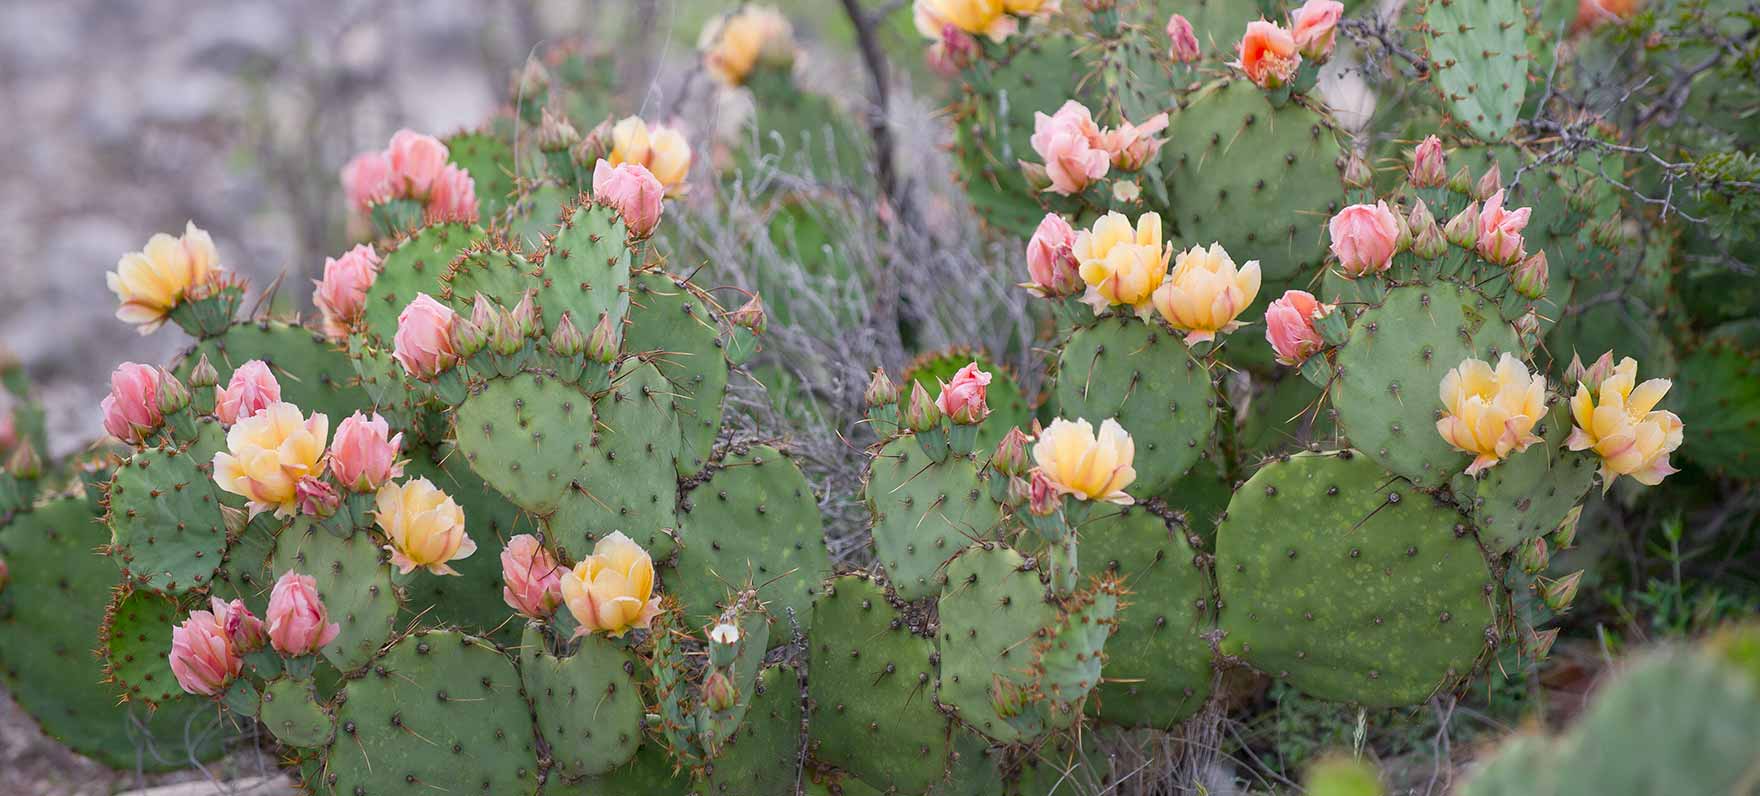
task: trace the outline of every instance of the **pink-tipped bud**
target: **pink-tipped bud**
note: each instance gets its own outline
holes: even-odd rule
[[[1048,190],[1053,184],[1049,171],[1044,164],[1019,160],[1018,164],[1024,179],[1032,193],[1037,194]]]
[[[607,119],[593,128],[575,145],[571,152],[572,158],[577,165],[582,166],[596,163],[610,154],[613,146],[612,132],[613,126],[612,120]]]
[[[1470,204],[1448,222],[1443,231],[1444,237],[1449,243],[1462,248],[1472,249],[1476,246],[1478,235],[1477,231],[1479,212],[1479,207],[1476,202]]]
[[[303,476],[295,483],[295,493],[296,503],[300,513],[304,515],[321,519],[335,514],[341,504],[341,498],[336,489],[329,483],[317,477],[311,476]]]
[[[1502,190],[1501,176],[1499,166],[1494,162],[1475,184],[1472,193],[1473,198],[1480,201],[1487,201],[1495,194]]]
[[[993,468],[1003,475],[1013,477],[1025,474],[1028,469],[1030,439],[1017,426],[1007,432],[999,443],[991,463]]]
[[[1056,513],[1061,503],[1061,493],[1049,477],[1041,470],[1035,468],[1031,473],[1028,496],[1028,510],[1035,517],[1049,517]]]
[[[373,492],[389,481],[402,475],[402,464],[398,459],[402,434],[390,435],[388,421],[376,413],[369,416],[357,411],[337,425],[330,448],[329,469],[336,482],[356,492]]]
[[[1041,221],[1027,245],[1027,262],[1030,280],[1025,287],[1039,295],[1045,297],[1062,297],[1080,293],[1085,285],[1080,275],[1080,267],[1073,253],[1076,231],[1060,214],[1048,213]]]
[[[499,310],[490,298],[481,292],[477,292],[473,301],[470,320],[480,329],[487,333],[492,331],[496,326],[499,316]]]
[[[1541,589],[1543,598],[1547,606],[1555,613],[1563,613],[1567,611],[1574,600],[1578,590],[1583,571],[1579,570],[1560,579],[1544,584]]]
[[[28,442],[24,442],[11,451],[5,464],[6,471],[16,479],[27,480],[34,480],[41,477],[43,468],[41,458],[32,444]]]
[[[931,400],[920,382],[913,382],[910,399],[904,413],[905,425],[913,431],[922,432],[935,428],[940,424],[942,414],[935,401]]]
[[[571,321],[571,313],[563,312],[550,338],[551,350],[560,357],[570,358],[580,355],[586,348],[586,338]]]
[[[987,387],[992,379],[992,374],[979,370],[977,362],[973,362],[958,370],[951,382],[942,384],[940,393],[936,400],[936,407],[956,424],[969,425],[982,422],[989,413],[987,402]]]
[[[711,711],[720,712],[730,710],[737,705],[739,699],[737,690],[729,677],[720,668],[709,671],[702,687],[703,704]]]
[[[329,621],[327,610],[316,588],[316,579],[290,570],[281,576],[273,587],[267,611],[267,632],[274,649],[286,656],[297,657],[313,653],[333,641],[340,632],[340,626]]]
[[[1552,628],[1544,631],[1535,631],[1525,638],[1528,648],[1529,655],[1536,660],[1542,660],[1546,658],[1560,633],[1560,628]]]
[[[539,620],[547,619],[561,602],[560,579],[565,570],[534,535],[520,534],[509,539],[500,556],[504,586],[503,597],[508,606],[528,618]]]
[[[728,315],[728,320],[735,325],[747,328],[755,334],[763,334],[767,328],[767,314],[759,294],[754,293],[746,303]]]
[[[1548,264],[1544,251],[1535,253],[1519,264],[1515,269],[1513,276],[1514,287],[1518,295],[1533,300],[1538,300],[1546,295],[1549,281]]]
[[[511,356],[519,352],[524,345],[526,335],[514,311],[504,311],[497,314],[495,324],[490,328],[489,343],[490,350],[505,356]]]
[[[394,356],[408,373],[419,380],[428,380],[455,365],[458,359],[451,341],[451,328],[457,316],[453,310],[424,293],[418,293],[417,297],[406,306],[400,314],[394,341]]]
[[[978,54],[978,45],[976,40],[969,34],[952,24],[945,24],[940,37],[926,52],[926,60],[932,71],[945,78],[955,78],[975,61]]]
[[[899,395],[898,387],[894,384],[883,368],[876,368],[864,393],[864,400],[868,408],[877,408],[892,405],[898,401]]]
[[[327,337],[334,342],[342,341],[363,316],[367,292],[375,282],[381,266],[381,258],[370,244],[356,246],[338,258],[327,258],[324,265],[323,278],[314,282],[313,302],[321,313],[323,329]]]
[[[185,692],[205,696],[219,694],[242,671],[243,659],[212,611],[191,611],[187,619],[172,630],[172,643],[168,658],[174,677]]]
[[[234,371],[226,387],[216,387],[215,412],[222,425],[229,427],[239,421],[250,417],[265,407],[281,402],[281,389],[276,378],[266,363],[261,360],[250,360]]]
[[[1413,238],[1410,250],[1416,255],[1427,260],[1436,259],[1447,251],[1448,243],[1441,228],[1425,209],[1424,216],[1428,223],[1412,225]],[[1418,212],[1414,211],[1413,218],[1417,217]],[[1424,209],[1420,200],[1420,209]]]
[[[1466,166],[1462,165],[1447,181],[1446,188],[1453,193],[1462,194],[1470,194],[1474,187],[1474,182]]]
[[[1522,571],[1529,575],[1537,575],[1546,570],[1549,564],[1549,555],[1547,543],[1544,538],[1536,538],[1523,543],[1518,549],[1518,563]]]
[[[540,150],[546,152],[561,152],[574,147],[581,139],[580,134],[565,116],[552,112],[549,107],[541,108],[541,118],[537,138],[537,143]]]
[[[157,400],[157,404],[162,415],[169,415],[181,411],[188,406],[191,400],[190,392],[169,370],[161,368],[159,372],[159,380]]]
[[[1599,391],[1601,383],[1613,374],[1615,367],[1613,359],[1613,351],[1609,350],[1603,353],[1593,364],[1586,368],[1582,366],[1580,361],[1573,353],[1573,362],[1566,374],[1567,381],[1574,381],[1579,384],[1586,386],[1593,392]]]
[[[214,596],[211,600],[212,612],[219,627],[223,629],[235,652],[241,655],[250,653],[262,648],[267,642],[267,636],[263,623],[247,608],[242,600],[236,599],[228,602]]]
[[[1413,188],[1435,188],[1443,186],[1447,182],[1446,157],[1439,139],[1432,135],[1425,138],[1413,151],[1413,162],[1409,175],[1409,182]]]
[[[129,362],[118,366],[111,376],[112,391],[101,403],[104,428],[111,435],[126,442],[139,443],[160,426],[162,418],[157,399],[159,372],[151,366]]]
[[[1503,190],[1498,190],[1485,200],[1484,208],[1478,215],[1476,247],[1480,255],[1490,262],[1508,266],[1519,262],[1525,255],[1525,242],[1522,234],[1530,218],[1531,208],[1505,210],[1503,204],[1505,196]]]
[[[515,325],[515,329],[521,336],[533,338],[541,337],[543,331],[541,319],[535,305],[535,289],[524,292],[520,301],[510,312],[511,319]]]
[[[206,353],[202,353],[199,357],[189,376],[188,385],[192,390],[204,389],[218,386],[219,376],[217,370],[210,361]]]
[[[1193,27],[1189,20],[1181,14],[1172,14],[1169,19],[1165,29],[1170,41],[1169,55],[1174,62],[1185,64],[1193,63],[1201,58],[1200,46]]]
[[[1325,347],[1325,342],[1317,326],[1319,319],[1332,311],[1332,306],[1322,304],[1309,292],[1298,290],[1289,290],[1271,303],[1266,312],[1266,338],[1273,348],[1278,362],[1287,366],[1298,366]]]
[[[1412,228],[1409,224],[1406,213],[1400,212],[1398,206],[1391,207],[1398,231],[1395,243],[1396,251],[1406,251],[1411,247],[1413,238]]]
[[[587,357],[592,361],[604,364],[610,364],[616,359],[621,343],[618,329],[608,314],[602,314],[588,339],[586,351]]]
[[[487,345],[488,335],[470,319],[460,316],[455,318],[450,331],[450,338],[455,354],[461,359],[471,357],[480,351]]]
[[[593,176],[593,197],[595,201],[613,208],[620,214],[630,234],[638,238],[647,237],[658,225],[663,212],[664,187],[654,175],[641,165],[625,163],[614,167],[602,160],[595,164]]]
[[[1562,550],[1569,549],[1574,543],[1583,506],[1579,505],[1572,508],[1552,533],[1552,539],[1556,549]]]
[[[1328,226],[1331,242],[1331,252],[1338,258],[1341,269],[1348,278],[1356,278],[1385,271],[1390,267],[1394,255],[1397,251],[1400,234],[1400,222],[1384,201],[1373,205],[1359,204],[1346,207],[1331,219]]]
[[[1360,154],[1353,151],[1347,159],[1342,176],[1342,180],[1347,187],[1354,188],[1361,190],[1372,188],[1374,175],[1372,170]]]

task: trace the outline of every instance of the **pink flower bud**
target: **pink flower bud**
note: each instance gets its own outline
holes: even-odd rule
[[[345,339],[351,327],[360,322],[363,313],[366,294],[375,281],[380,269],[381,259],[371,245],[358,245],[338,258],[326,258],[322,279],[313,281],[316,287],[312,300],[323,316],[323,326],[326,336],[335,343]]]
[[[426,197],[446,166],[449,155],[447,147],[436,138],[415,132],[406,128],[394,134],[385,155],[390,165],[393,183],[398,189],[398,195],[414,198]]]
[[[1522,261],[1515,269],[1511,278],[1517,294],[1531,300],[1537,300],[1545,296],[1549,282],[1549,270],[1546,256],[1543,251],[1536,253]]]
[[[938,426],[942,418],[942,414],[936,402],[930,399],[921,382],[913,381],[910,399],[904,410],[903,419],[906,426],[915,432],[927,431]]]
[[[1028,502],[1029,513],[1038,517],[1048,517],[1055,513],[1060,506],[1062,493],[1043,470],[1035,468],[1031,473]]]
[[[333,641],[340,632],[339,624],[329,622],[327,611],[317,590],[315,578],[290,570],[282,575],[273,587],[267,611],[268,633],[272,647],[284,655],[294,657],[310,654]]]
[[[1289,366],[1297,366],[1324,347],[1325,343],[1315,324],[1319,318],[1333,310],[1330,306],[1322,304],[1310,293],[1299,290],[1287,290],[1280,299],[1272,301],[1266,312],[1267,338],[1274,350],[1279,363]]]
[[[1166,26],[1166,33],[1170,40],[1170,56],[1174,61],[1182,64],[1195,62],[1201,57],[1200,46],[1191,23],[1186,17],[1180,14],[1173,14],[1169,19]]]
[[[1409,182],[1415,188],[1435,188],[1443,186],[1448,179],[1445,156],[1441,143],[1436,136],[1432,135],[1425,138],[1413,151],[1413,163],[1410,173]]]
[[[330,448],[329,470],[338,483],[356,492],[373,492],[388,481],[402,475],[402,464],[398,459],[402,434],[390,435],[387,421],[376,413],[368,416],[358,411],[338,424]]]
[[[192,611],[185,621],[173,629],[169,663],[178,684],[187,693],[209,696],[222,692],[230,681],[242,671],[243,661],[223,626],[210,611]]]
[[[392,168],[389,160],[383,152],[376,151],[359,154],[340,171],[344,193],[350,205],[358,212],[364,214],[374,205],[390,200],[396,195],[391,179]]]
[[[1477,182],[1473,189],[1473,198],[1482,201],[1490,200],[1491,196],[1502,191],[1500,171],[1498,164],[1493,163]]]
[[[617,209],[630,233],[637,237],[644,237],[650,234],[658,224],[663,212],[664,187],[654,175],[641,165],[628,163],[613,167],[606,161],[602,160],[595,164],[593,179],[593,196],[596,201]]]
[[[232,373],[227,387],[216,387],[215,412],[223,426],[229,427],[238,421],[250,417],[263,408],[281,401],[281,391],[277,379],[263,360],[249,360]]]
[[[1602,382],[1614,373],[1613,350],[1605,351],[1591,366],[1585,368],[1575,353],[1566,374],[1566,381],[1586,386],[1593,392],[1598,391]]]
[[[529,534],[521,534],[510,538],[500,557],[504,584],[503,597],[507,605],[528,618],[541,620],[550,616],[561,602],[560,579],[565,570],[536,537]]]
[[[1037,227],[1027,246],[1027,262],[1031,281],[1027,287],[1042,296],[1055,297],[1073,295],[1082,291],[1084,284],[1080,275],[1080,267],[1073,253],[1073,246],[1076,236],[1075,230],[1063,217],[1055,213],[1048,213]]]
[[[874,408],[896,404],[899,397],[898,387],[893,383],[883,368],[876,368],[873,372],[869,383],[864,393],[864,400],[867,407]]]
[[[992,374],[979,370],[975,361],[958,370],[951,382],[942,384],[940,393],[936,400],[936,406],[956,424],[973,424],[981,422],[989,413],[986,401],[987,387],[992,379]]]
[[[728,711],[738,703],[739,695],[731,680],[723,670],[715,669],[708,674],[702,687],[702,699],[705,707],[712,711]]]
[[[1470,204],[1448,222],[1445,226],[1443,231],[1445,239],[1450,243],[1463,248],[1474,248],[1478,237],[1478,231],[1479,205],[1475,202]]]
[[[1336,27],[1344,11],[1343,4],[1337,0],[1308,0],[1303,6],[1291,12],[1292,35],[1302,56],[1323,64],[1330,56],[1335,45]]]
[[[1118,128],[1105,131],[1100,138],[1100,146],[1109,153],[1112,167],[1129,172],[1137,171],[1153,159],[1165,141],[1153,137],[1168,126],[1167,113],[1159,113],[1140,125],[1134,125],[1127,121]]]
[[[1345,275],[1352,279],[1387,270],[1397,249],[1399,234],[1399,223],[1384,201],[1374,205],[1360,204],[1347,207],[1329,221],[1331,252],[1338,258]]]
[[[300,513],[310,517],[325,518],[334,514],[341,505],[341,497],[330,483],[313,476],[304,476],[297,481],[295,487],[295,499]]]
[[[450,335],[452,325],[457,316],[453,310],[424,293],[420,293],[400,313],[394,341],[394,356],[410,375],[420,380],[427,380],[455,365],[457,361]]]
[[[105,431],[118,439],[132,443],[139,443],[162,423],[162,416],[157,404],[158,371],[150,366],[129,362],[118,366],[111,376],[112,391],[101,403]]]
[[[977,58],[978,46],[974,37],[950,23],[943,26],[940,39],[934,44],[930,46],[926,54],[926,60],[932,70],[943,77],[955,78]]]
[[[767,314],[759,293],[753,293],[751,297],[744,305],[728,314],[727,318],[729,322],[748,329],[757,334],[763,334],[767,329]]]
[[[1082,192],[1094,181],[1106,175],[1111,165],[1111,154],[1101,147],[1101,134],[1088,109],[1076,100],[1068,100],[1055,114],[1048,116],[1041,112],[1035,114],[1035,130],[1030,140],[1031,145],[1044,163],[1051,191],[1064,195],[1074,195]]]
[[[216,598],[211,598],[212,613],[218,626],[222,629],[237,654],[242,655],[258,650],[268,641],[263,623],[246,607],[242,600],[235,599],[229,602]]]
[[[1529,221],[1531,209],[1523,208],[1511,212],[1503,209],[1504,191],[1498,190],[1487,199],[1484,207],[1478,216],[1477,251],[1488,261],[1503,265],[1511,265],[1521,260],[1525,253],[1522,232]]]
[[[424,205],[424,221],[429,224],[456,222],[461,223],[474,223],[480,218],[474,180],[468,172],[454,165],[448,164],[433,180]]]
[[[17,421],[15,411],[10,407],[0,408],[0,455],[10,450],[18,441]]]
[[[1018,428],[1010,428],[999,443],[991,462],[993,468],[1004,475],[1011,476],[1018,476],[1027,472],[1028,450],[1030,439]]]

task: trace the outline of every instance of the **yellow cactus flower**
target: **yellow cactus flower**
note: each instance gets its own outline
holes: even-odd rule
[[[1123,490],[1134,481],[1134,442],[1128,433],[1113,419],[1103,420],[1097,437],[1091,424],[1083,418],[1073,421],[1057,418],[1040,435],[1033,448],[1033,456],[1040,471],[1059,493],[1072,495],[1081,500],[1096,500],[1125,505],[1135,502]]]
[[[476,551],[476,543],[466,534],[464,513],[456,501],[425,478],[415,478],[402,483],[386,482],[375,493],[375,522],[386,534],[391,565],[405,575],[419,567],[437,575],[459,575],[447,562],[469,557]]]
[[[659,597],[653,595],[654,569],[650,555],[642,547],[619,532],[614,532],[596,542],[593,553],[561,577],[560,586],[564,602],[581,627],[577,635],[594,632],[603,632],[612,637],[621,637],[632,627],[647,628],[660,609]]]
[[[1189,345],[1215,339],[1217,334],[1230,332],[1242,326],[1236,318],[1250,306],[1256,297],[1261,285],[1261,271],[1257,261],[1250,261],[1238,268],[1218,242],[1206,249],[1197,245],[1177,255],[1172,271],[1152,297],[1153,305],[1173,328],[1187,333],[1184,341]]]
[[[1602,458],[1601,473],[1604,491],[1620,476],[1629,476],[1640,483],[1654,486],[1675,471],[1668,457],[1681,444],[1684,425],[1675,413],[1654,408],[1672,387],[1667,379],[1652,379],[1636,384],[1637,362],[1628,356],[1600,383],[1598,402],[1589,385],[1580,382],[1571,407],[1575,424],[1566,446],[1573,451],[1592,450]]]
[[[1092,306],[1097,313],[1114,304],[1131,306],[1139,317],[1146,317],[1152,308],[1151,299],[1157,287],[1162,284],[1172,252],[1171,244],[1162,243],[1162,220],[1155,212],[1140,215],[1134,230],[1126,216],[1116,212],[1110,212],[1095,223],[1091,230],[1078,231],[1071,250],[1079,265],[1079,274],[1089,288],[1082,300]]]
[[[940,40],[947,24],[971,35],[982,35],[1000,43],[1018,29],[1018,21],[1007,13],[1009,3],[1004,0],[915,0],[913,8],[913,21],[919,33],[929,39]]]
[[[782,13],[769,6],[746,6],[739,10],[716,18],[704,27],[697,46],[703,52],[705,68],[719,81],[728,86],[742,85],[753,68],[759,63],[786,65],[792,61],[795,48],[791,23]]]
[[[1495,369],[1483,360],[1468,358],[1445,375],[1439,388],[1446,414],[1436,422],[1439,434],[1454,447],[1476,457],[1465,473],[1474,476],[1497,464],[1512,453],[1519,452],[1541,439],[1532,430],[1545,413],[1545,379],[1530,372],[1522,362],[1507,352],[1500,359]]]
[[[247,498],[250,516],[271,510],[281,517],[292,517],[297,509],[296,487],[301,478],[321,476],[328,432],[328,416],[314,412],[308,419],[293,403],[277,402],[263,408],[253,415],[235,423],[227,433],[227,450],[216,453],[213,460],[214,477],[221,490]]]
[[[175,238],[165,233],[153,234],[142,251],[128,253],[118,261],[116,270],[106,274],[108,288],[115,293],[120,302],[116,315],[119,320],[138,325],[140,333],[146,334],[158,328],[172,309],[185,299],[189,292],[213,279],[220,270],[217,251],[210,236],[189,221],[183,236]]]
[[[607,159],[613,167],[627,163],[643,166],[662,184],[667,194],[675,196],[682,192],[692,159],[692,152],[686,139],[680,131],[663,125],[650,126],[640,117],[631,116],[617,122],[612,129],[613,148]]]

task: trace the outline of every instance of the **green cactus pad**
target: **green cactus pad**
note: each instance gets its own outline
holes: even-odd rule
[[[357,678],[346,683],[338,700],[336,735],[327,751],[324,776],[334,794],[431,796],[439,788],[453,793],[516,794],[535,792],[539,773],[529,706],[522,694],[519,675],[512,662],[485,641],[452,631],[428,631],[401,638]]]
[[[1552,531],[1566,515],[1587,494],[1593,483],[1599,460],[1591,452],[1573,453],[1562,446],[1573,426],[1568,401],[1558,401],[1534,431],[1544,435],[1544,441],[1512,455],[1482,474],[1475,484],[1469,476],[1456,476],[1454,491],[1458,497],[1472,495],[1470,506],[1481,544],[1489,555],[1500,555],[1521,543]]]
[[[363,325],[367,339],[377,347],[390,351],[395,336],[398,315],[421,292],[439,299],[442,292],[441,280],[454,259],[487,238],[489,234],[481,227],[459,223],[446,223],[427,226],[401,239],[389,249],[380,253],[383,257],[380,272],[367,292],[364,304]]]
[[[1516,124],[1527,84],[1526,14],[1519,0],[1431,0],[1423,14],[1432,79],[1456,120],[1483,140],[1501,139]]]
[[[328,746],[331,742],[335,731],[335,723],[317,695],[316,689],[310,681],[284,677],[269,682],[263,687],[258,718],[281,743],[290,746],[312,748]]]
[[[525,250],[535,252],[542,251],[549,236],[557,232],[559,219],[565,206],[577,197],[574,191],[548,180],[535,184],[530,184],[517,194],[507,212],[509,217],[508,227],[512,236]]]
[[[960,368],[975,362],[981,370],[993,376],[986,395],[990,415],[980,427],[977,439],[977,450],[987,457],[1011,428],[1027,429],[1033,419],[1033,412],[1013,375],[1006,368],[997,365],[985,354],[962,348],[955,348],[917,358],[904,373],[901,394],[908,399],[912,382],[921,384],[931,397],[939,396],[940,384],[951,380]]]
[[[468,172],[472,177],[479,206],[479,214],[485,219],[499,216],[508,206],[515,191],[516,163],[513,151],[503,139],[486,132],[460,132],[446,139],[450,161]]]
[[[945,562],[975,539],[986,538],[1001,519],[1000,507],[994,500],[977,464],[969,457],[950,456],[942,462],[932,462],[912,435],[904,435],[887,442],[871,460],[864,494],[873,518],[872,535],[878,558],[900,598],[914,601],[939,594]]]
[[[1029,563],[1011,548],[983,543],[966,549],[947,565],[947,580],[939,601],[939,644],[942,678],[938,701],[966,725],[1001,743],[1029,742],[1047,730],[1041,703],[1028,703],[1017,717],[1002,717],[992,696],[993,676],[1003,678],[1024,690],[1032,689],[1035,648],[1059,616],[1056,607],[1046,601],[1046,590],[1036,569],[1024,569]]]
[[[688,777],[678,770],[662,745],[651,740],[640,745],[634,757],[627,763],[600,777],[590,777],[571,782],[558,777],[550,777],[541,791],[544,796],[625,796],[629,794],[656,794],[693,793]]]
[[[503,602],[499,551],[514,534],[536,532],[535,521],[488,486],[468,468],[455,449],[445,453],[422,449],[408,450],[405,477],[425,477],[453,498],[465,513],[467,532],[479,547],[472,556],[448,562],[458,576],[418,576],[404,587],[405,611],[410,617],[421,616],[427,624],[458,627],[501,643],[512,644],[519,631],[516,623],[506,622],[511,610]]]
[[[935,705],[936,652],[930,639],[920,636],[910,620],[894,611],[881,586],[861,575],[846,575],[831,580],[816,605],[810,644],[812,660],[809,681],[811,738],[808,746],[815,759],[842,768],[857,777],[896,793],[921,794],[942,780],[949,753],[949,722]]]
[[[669,382],[677,400],[682,447],[677,454],[677,475],[689,477],[701,471],[708,461],[719,429],[729,373],[712,301],[693,286],[659,271],[640,271],[630,277],[630,303],[623,347],[625,354],[639,354],[656,366]]]
[[[265,615],[267,601],[274,583],[269,563],[274,551],[277,535],[287,522],[269,513],[264,513],[251,520],[226,551],[221,567],[215,572],[211,587],[212,594],[225,600],[240,599],[259,617]]]
[[[798,467],[781,452],[769,446],[754,446],[742,452],[729,454],[713,470],[711,477],[687,494],[678,521],[678,553],[676,562],[664,577],[668,591],[685,607],[688,625],[713,623],[730,591],[755,586],[774,617],[794,616],[804,633],[811,625],[811,604],[832,567],[823,537],[823,525],[812,488]]]
[[[1381,707],[1417,704],[1467,678],[1497,633],[1492,607],[1497,588],[1467,524],[1453,509],[1388,474],[1356,451],[1299,455],[1268,464],[1240,487],[1217,534],[1216,578],[1225,603],[1218,621],[1225,634],[1220,649],[1317,697]]]
[[[643,703],[632,674],[636,671],[636,658],[619,644],[596,634],[583,637],[576,652],[562,659],[549,654],[546,641],[535,625],[527,624],[519,650],[520,673],[526,695],[532,701],[537,728],[551,752],[551,774],[570,780],[605,773],[633,757],[642,738]]]
[[[1681,404],[1678,413],[1686,422],[1682,451],[1703,467],[1729,477],[1747,479],[1760,477],[1760,372],[1755,355],[1729,343],[1714,342],[1682,358],[1680,369],[1680,389],[1672,393]],[[1648,378],[1661,373],[1645,371],[1639,377]],[[1652,361],[1640,359],[1641,368],[1648,368]]]
[[[739,794],[792,794],[800,771],[802,720],[802,698],[798,673],[794,667],[784,664],[765,669],[757,678],[754,695],[739,731],[731,737],[698,785],[704,796],[735,796]]]
[[[509,379],[493,379],[469,397],[457,410],[455,427],[459,453],[479,477],[513,503],[530,512],[546,516],[554,512],[570,489],[570,484],[592,456],[593,432],[593,402],[574,386],[539,374],[523,373]]]
[[[1097,431],[1106,418],[1114,418],[1134,440],[1136,480],[1125,489],[1131,494],[1150,495],[1163,492],[1194,466],[1204,451],[1216,419],[1210,371],[1186,349],[1178,337],[1156,321],[1146,322],[1129,317],[1102,318],[1072,334],[1059,357],[1056,388],[1059,410],[1066,419],[1087,419]]]
[[[236,323],[223,334],[200,341],[184,353],[173,372],[187,383],[189,374],[203,354],[223,377],[250,360],[262,360],[267,364],[279,383],[283,400],[294,404],[306,413],[319,412],[328,415],[332,427],[354,412],[369,410],[373,404],[367,393],[357,385],[356,371],[350,358],[321,335],[303,327],[272,321]],[[392,310],[393,329],[397,310]]]
[[[555,236],[543,253],[539,298],[546,329],[554,329],[565,312],[584,336],[589,335],[602,317],[609,317],[614,328],[619,327],[629,312],[630,302],[629,287],[633,256],[626,240],[626,231],[620,215],[610,207],[587,203],[564,208],[558,217],[562,220]]]
[[[205,611],[209,607],[205,601],[181,603],[176,599],[144,589],[118,590],[110,601],[98,639],[108,679],[125,700],[141,702],[150,707],[182,695],[182,690],[170,668],[169,655],[174,627],[182,621],[191,606]]]
[[[555,542],[573,559],[586,555],[595,540],[617,530],[643,546],[657,562],[670,557],[676,544],[670,531],[676,528],[677,483],[674,456],[679,440],[672,387],[653,366],[632,358],[624,361],[610,389],[595,400],[597,431],[585,451],[586,463],[562,499],[551,528]]]
[[[108,523],[112,531],[112,554],[128,580],[144,588],[175,594],[206,586],[221,563],[229,542],[218,492],[211,476],[211,465],[167,449],[145,449],[118,469],[110,484]]]
[[[510,310],[518,306],[528,291],[538,287],[537,267],[528,261],[515,244],[500,238],[495,238],[478,244],[453,260],[440,278],[440,293],[434,297],[444,300],[460,314],[469,314],[479,294]]]
[[[1259,260],[1265,282],[1272,283],[1317,270],[1325,254],[1321,222],[1345,205],[1345,192],[1340,176],[1345,161],[1330,120],[1295,101],[1275,108],[1263,90],[1244,79],[1226,79],[1209,84],[1186,98],[1172,116],[1158,161],[1165,173],[1169,203],[1163,214],[1181,233],[1186,246],[1220,242],[1237,264]]]
[[[107,766],[127,770],[158,771],[185,767],[190,759],[209,761],[225,751],[218,739],[204,733],[214,709],[208,701],[180,696],[149,712],[146,705],[120,704],[117,692],[102,685],[106,675],[101,661],[92,654],[116,577],[115,566],[94,550],[106,542],[108,534],[84,499],[59,496],[16,514],[0,528],[0,555],[9,565],[12,582],[6,587],[4,607],[0,607],[0,634],[10,641],[0,645],[0,681],[14,700],[35,719],[46,735]],[[159,755],[136,755],[143,742],[149,742]],[[189,740],[202,741],[192,750]],[[9,643],[26,638],[29,643]]]
[[[1382,304],[1359,315],[1352,325],[1349,340],[1338,352],[1331,396],[1338,423],[1353,445],[1387,469],[1422,486],[1439,486],[1466,467],[1472,458],[1449,445],[1435,429],[1443,408],[1438,390],[1446,373],[1471,356],[1495,365],[1501,352],[1519,353],[1520,348],[1513,329],[1501,320],[1494,304],[1472,290],[1448,283],[1399,287],[1389,290]]]
[[[1213,626],[1213,597],[1210,576],[1182,534],[1157,515],[1139,506],[1095,516],[1079,528],[1079,565],[1083,575],[1118,577],[1127,591],[1115,634],[1106,643],[1105,679],[1095,689],[1089,712],[1119,725],[1170,728],[1201,709],[1210,692],[1212,680],[1211,651],[1205,636]]]
[[[1035,693],[1050,701],[1057,710],[1068,710],[1081,706],[1098,683],[1105,660],[1105,646],[1117,623],[1121,592],[1116,581],[1100,581],[1064,600],[1059,617],[1047,630],[1044,638],[1034,645],[1032,666],[1035,678]]]
[[[349,672],[369,663],[392,634],[399,607],[389,567],[381,562],[381,551],[365,531],[356,531],[344,540],[301,517],[281,532],[270,564],[274,579],[291,570],[313,577],[331,622],[340,625],[340,634],[321,650],[325,658],[340,671]]]

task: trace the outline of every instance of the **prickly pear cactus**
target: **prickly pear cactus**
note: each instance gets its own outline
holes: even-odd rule
[[[1000,510],[978,465],[967,457],[951,457],[936,463],[925,453],[915,435],[903,435],[888,442],[873,456],[865,492],[873,520],[872,535],[878,557],[899,596],[910,601],[938,594],[944,577],[944,564],[962,549],[970,537],[984,535],[1001,520]]]
[[[1509,132],[1517,120],[1528,82],[1527,15],[1520,0],[1429,0],[1422,17],[1434,83],[1456,121],[1484,140],[1497,140]]]

